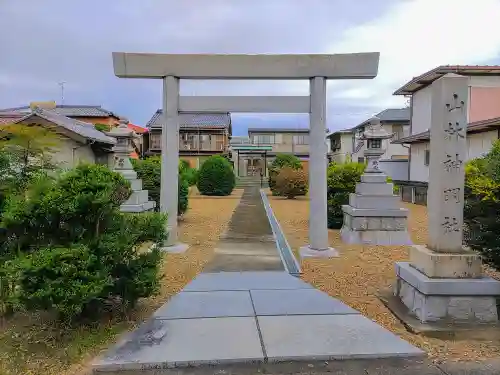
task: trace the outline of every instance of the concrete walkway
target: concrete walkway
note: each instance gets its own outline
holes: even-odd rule
[[[149,370],[212,364],[224,369],[231,364],[260,366],[290,361],[323,361],[367,358],[372,359],[403,357],[421,358],[426,354],[362,315],[355,310],[284,271],[262,200],[259,189],[251,187],[245,189],[241,202],[234,213],[227,231],[218,245],[215,258],[202,273],[188,284],[183,290],[164,305],[147,321],[108,351],[94,366],[94,370],[112,374],[118,371],[128,370],[130,374],[142,374]]]
[[[255,186],[246,186],[242,197],[231,218],[226,231],[222,236],[215,250],[215,255],[213,259],[204,269],[204,273],[227,271],[285,271],[282,263],[260,194],[260,188]]]

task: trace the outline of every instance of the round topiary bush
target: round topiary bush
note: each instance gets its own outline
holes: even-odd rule
[[[269,188],[273,194],[278,196],[281,194],[275,188],[275,180],[279,173],[281,168],[285,167],[289,167],[296,170],[300,170],[304,168],[303,167],[298,157],[292,154],[277,154],[274,160],[270,163],[269,168],[269,176],[268,180]]]
[[[230,163],[227,159],[218,155],[210,157],[203,163],[198,172],[197,185],[200,194],[210,196],[226,196],[231,194],[235,186],[235,177],[234,172]]]
[[[302,170],[298,169],[294,169],[290,167],[284,167],[280,169],[279,173],[276,178],[275,183],[275,188],[279,195],[287,198],[288,199],[292,199],[298,196],[302,196],[306,195],[308,188],[308,177],[306,173]]]

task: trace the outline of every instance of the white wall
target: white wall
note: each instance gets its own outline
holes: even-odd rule
[[[467,160],[483,156],[486,153],[490,150],[492,145],[498,138],[498,130],[493,130],[491,131],[471,134],[467,134]],[[424,165],[425,157],[425,150],[430,149],[430,143],[427,142],[412,144],[411,147],[410,174],[409,180],[416,181],[428,182],[429,172],[429,167]]]
[[[420,133],[430,129],[431,123],[431,103],[432,85],[430,85],[416,92],[412,96],[412,116],[411,123],[412,128],[411,130],[412,134]],[[469,87],[500,87],[500,76],[471,76],[469,79]],[[467,118],[469,118],[469,113],[467,113]],[[469,100],[470,98],[470,89],[469,91]]]
[[[500,87],[500,76],[470,76],[469,79],[469,86],[476,87]]]
[[[83,145],[69,138],[61,137],[60,141],[58,141],[57,150],[52,156],[52,160],[59,164],[62,168],[71,168],[81,163],[95,163],[95,156],[93,151],[90,145]]]
[[[427,87],[420,90],[413,94],[412,99],[412,104],[411,133],[414,134],[420,133],[430,129],[431,117],[431,86],[427,86]]]
[[[353,133],[342,133],[341,136],[341,152],[345,154],[351,154],[353,150],[352,149],[352,141]]]
[[[493,130],[487,132],[471,134],[467,134],[467,156],[468,160],[470,159],[477,158],[482,156],[490,150],[492,145],[498,138],[498,130]]]
[[[428,182],[429,172],[429,167],[424,165],[425,157],[425,150],[429,149],[429,142],[425,142],[421,143],[411,144],[410,169],[410,173],[409,180],[414,181]]]
[[[379,161],[379,168],[383,171],[394,180],[408,180],[408,160],[386,159]]]

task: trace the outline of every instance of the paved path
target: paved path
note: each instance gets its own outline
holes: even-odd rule
[[[366,358],[423,357],[423,352],[343,303],[284,271],[258,187],[247,187],[233,215],[227,231],[218,245],[215,258],[204,271],[164,305],[147,321],[112,348],[94,365],[94,369],[113,374],[118,370],[130,370],[129,374],[146,374],[151,370],[197,365],[216,364],[217,368],[205,371],[221,372],[216,369],[222,366],[221,371],[231,364],[237,363],[235,370],[240,371],[249,363],[253,363],[253,374],[258,373],[258,366],[267,366],[271,363],[291,361],[323,361]],[[310,372],[309,367],[302,371],[304,363],[291,364],[290,373]],[[324,368],[313,366],[320,374]]]
[[[227,272],[201,274],[155,313],[153,317],[108,352],[94,367],[106,371],[121,369],[145,369],[208,364],[226,365],[230,363],[267,362],[298,360],[324,360],[354,358],[422,357],[424,353],[341,302],[316,289],[299,279],[281,271]]]
[[[177,369],[163,369],[140,371],[110,372],[109,375],[214,375],[254,375],[259,374],[278,375],[406,375],[500,375],[500,359],[477,362],[454,362],[434,364],[428,360],[388,359],[374,359],[369,360],[326,361],[318,362],[293,362],[274,364],[238,364],[222,366],[205,366]]]
[[[279,254],[260,194],[260,187],[248,186],[244,191],[240,202],[233,213],[226,232],[222,236],[215,250],[215,255],[213,259],[205,268],[203,272],[207,273],[225,271],[283,271],[284,267]]]

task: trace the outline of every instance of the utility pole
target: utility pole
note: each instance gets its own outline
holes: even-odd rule
[[[61,88],[61,105],[65,104],[64,103],[64,86],[66,82],[67,81],[61,81],[63,82],[59,82],[58,84]]]

